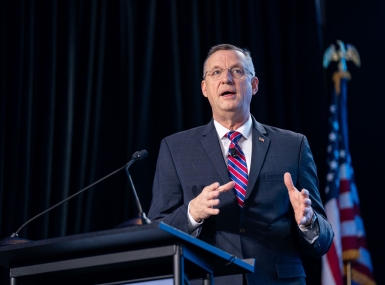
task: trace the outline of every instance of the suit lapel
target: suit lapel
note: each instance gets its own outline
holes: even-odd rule
[[[254,187],[260,172],[263,164],[270,144],[270,140],[265,136],[267,133],[262,125],[255,120],[252,115],[253,124],[252,131],[252,151],[251,164],[249,174],[249,179],[246,194],[246,199],[249,197]]]
[[[214,124],[212,119],[211,122],[205,126],[204,131],[203,129],[201,143],[203,147],[219,175],[222,181],[218,181],[221,185],[226,183],[230,181],[229,175],[227,169],[226,164],[224,160],[217,133]],[[233,191],[228,191],[231,192]]]

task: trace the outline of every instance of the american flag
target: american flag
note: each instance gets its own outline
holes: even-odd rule
[[[329,136],[329,141],[327,149],[328,156],[327,161],[328,165],[327,182],[325,190],[325,208],[328,219],[332,225],[335,235],[332,246],[327,254],[322,257],[322,285],[339,285],[346,284],[347,265],[350,261],[351,269],[351,284],[357,284],[361,285],[366,284],[376,284],[373,276],[373,272],[370,254],[366,243],[364,225],[360,214],[358,193],[354,179],[354,174],[349,150],[348,137],[347,112],[347,79],[342,78],[340,84],[340,95],[334,89],[330,110],[329,125],[330,129]]]

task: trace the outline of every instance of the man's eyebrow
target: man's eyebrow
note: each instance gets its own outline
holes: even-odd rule
[[[208,70],[212,70],[218,68],[223,68],[223,67],[218,65],[214,65],[214,66],[209,68]]]

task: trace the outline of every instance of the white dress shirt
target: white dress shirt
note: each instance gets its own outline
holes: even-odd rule
[[[238,142],[238,144],[241,148],[246,158],[247,168],[249,174],[250,169],[249,165],[251,165],[252,143],[252,120],[250,115],[248,121],[236,130],[238,132],[242,134],[242,136]],[[222,151],[224,159],[227,166],[228,160],[228,152],[230,144],[230,140],[227,138],[226,134],[231,131],[223,126],[221,124],[214,120],[214,124],[219,138]]]

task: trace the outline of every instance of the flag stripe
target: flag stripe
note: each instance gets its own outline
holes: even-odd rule
[[[337,254],[336,249],[334,242],[333,242],[329,251],[326,257],[328,262],[328,266],[332,275],[333,278],[332,279],[336,285],[343,285],[341,271],[339,261]],[[322,283],[326,285],[328,283]]]

